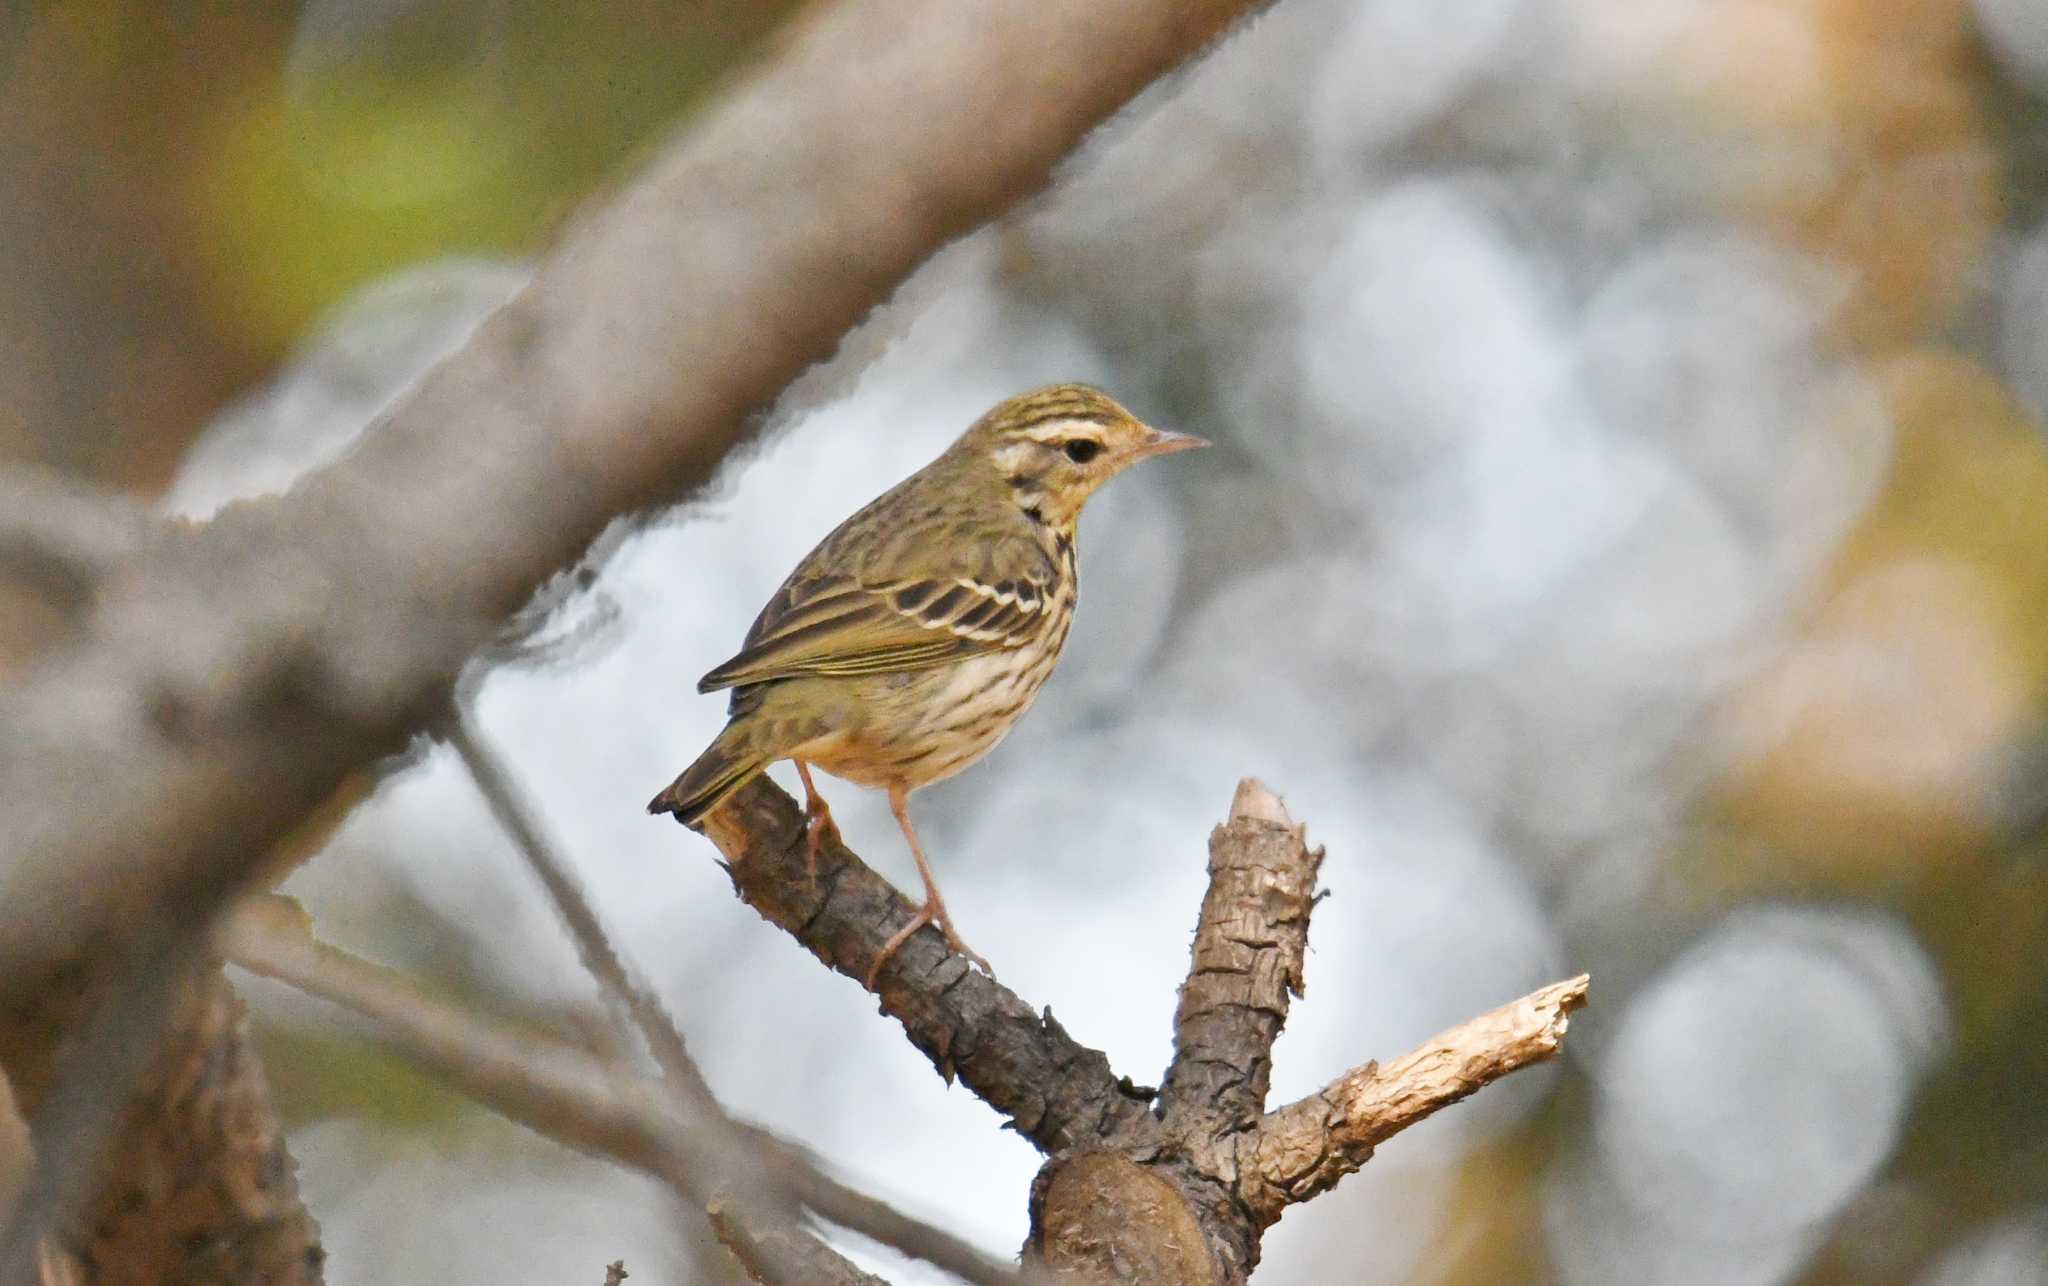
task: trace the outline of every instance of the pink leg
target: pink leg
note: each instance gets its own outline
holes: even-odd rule
[[[793,759],[806,795],[806,817],[807,871],[811,886],[815,889],[818,859],[825,837],[829,833],[836,837],[837,831],[828,806],[816,789],[807,763],[801,759]]]
[[[891,808],[909,844],[925,889],[925,901],[911,921],[886,942],[871,965],[866,982],[868,989],[872,991],[881,968],[913,933],[929,924],[936,923],[940,928],[950,948],[993,977],[993,972],[986,960],[966,946],[955,930],[907,812],[907,793],[900,788],[890,788],[889,793]]]

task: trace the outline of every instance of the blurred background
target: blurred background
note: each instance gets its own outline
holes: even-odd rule
[[[1284,0],[1195,68],[1157,86],[1068,163],[1044,198],[943,253],[779,407],[761,444],[684,507],[622,528],[559,623],[573,645],[484,678],[476,710],[732,1107],[811,1143],[862,1185],[1006,1255],[1022,1240],[1035,1153],[965,1091],[945,1086],[869,1000],[736,902],[708,843],[640,810],[720,726],[724,702],[693,693],[793,562],[845,514],[931,457],[995,399],[1054,378],[1100,382],[1142,415],[1219,445],[1120,479],[1083,523],[1083,604],[1069,653],[1029,719],[988,761],[912,804],[960,928],[1014,988],[1142,1083],[1162,1070],[1211,830],[1242,774],[1268,781],[1328,852],[1304,998],[1276,1054],[1276,1102],[1574,971],[1596,979],[1562,1064],[1516,1077],[1389,1144],[1364,1171],[1269,1233],[1260,1280],[1276,1282],[2048,1284],[2048,156],[2048,9],[2035,0],[1463,0]],[[560,217],[767,45],[793,6],[749,0],[255,0],[237,5],[81,0],[0,8],[0,452],[146,493],[195,518],[334,457],[391,398],[513,292]],[[652,1182],[577,1156],[447,1094],[348,1035],[315,1003],[243,977],[335,1283],[585,1281],[622,1257],[638,1281],[731,1281],[723,1256]],[[453,756],[423,744],[289,881],[324,935],[487,1008],[578,1022],[596,1002],[548,908]],[[849,842],[904,887],[916,877],[881,799],[825,783]],[[13,658],[61,621],[0,610]],[[893,1281],[942,1279],[855,1243]],[[800,1040],[756,1026],[768,1008],[802,1016]]]

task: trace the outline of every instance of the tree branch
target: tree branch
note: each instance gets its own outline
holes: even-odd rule
[[[722,1193],[714,1196],[706,1208],[709,1221],[720,1242],[732,1251],[752,1280],[769,1286],[890,1286],[884,1279],[861,1270],[792,1220],[766,1221],[751,1213],[741,1215],[728,1204],[729,1197]]]
[[[1179,1286],[1241,1286],[1257,1263],[1261,1235],[1286,1205],[1318,1195],[1363,1163],[1377,1143],[1452,1101],[1560,1049],[1568,1013],[1585,1002],[1583,975],[1454,1029],[1384,1069],[1368,1064],[1307,1099],[1261,1118],[1273,1043],[1301,986],[1320,850],[1311,850],[1275,795],[1249,778],[1238,786],[1228,821],[1211,835],[1210,875],[1176,1023],[1177,1049],[1157,1117],[1100,1052],[1080,1045],[1014,995],[950,954],[934,928],[913,935],[879,975],[881,1004],[944,1076],[958,1078],[1051,1155],[1033,1186],[1025,1269],[1111,1282],[1173,1281]],[[839,973],[862,979],[890,932],[913,908],[830,833],[822,847],[815,884],[808,874],[803,811],[764,777],[746,786],[702,823],[726,859],[738,896]]]
[[[159,524],[135,499],[35,466],[12,464],[0,469],[0,687],[17,682],[50,655],[76,643],[83,633],[98,590],[111,571],[144,544]]]
[[[623,1038],[637,1032],[670,1088],[696,1111],[718,1111],[716,1101],[678,1029],[658,998],[632,978],[566,863],[558,857],[539,816],[503,761],[477,736],[467,700],[457,699],[447,735],[492,811],[543,886],[566,927],[586,970],[594,977]]]
[[[89,1280],[102,1283],[150,1281],[261,1282],[279,1286],[315,1286],[323,1276],[317,1225],[300,1202],[295,1171],[241,1003],[217,964],[208,960],[190,971],[177,997],[172,1039],[159,1050],[138,1094],[125,1106],[122,1129],[83,1215],[64,1230],[63,1247],[90,1269]]]
[[[45,468],[17,464],[0,471],[0,566],[26,575],[59,593],[73,607],[81,606],[88,590],[104,575],[141,551],[162,525],[138,500]]]
[[[1161,1103],[1169,1128],[1232,1131],[1248,1128],[1260,1118],[1270,1082],[1272,1047],[1285,1022],[1291,997],[1302,994],[1309,922],[1323,850],[1306,847],[1303,829],[1291,822],[1280,799],[1249,777],[1238,786],[1227,821],[1210,836],[1209,885],[1203,902],[1175,1022],[1176,1054],[1161,1087]]]
[[[468,693],[460,693],[449,736],[497,818],[514,840],[562,917],[583,962],[607,998],[621,1032],[638,1031],[684,1117],[712,1118],[748,1156],[745,1163],[758,1165],[784,1195],[825,1218],[973,1282],[1009,1281],[1014,1275],[961,1240],[901,1214],[885,1203],[829,1178],[809,1152],[758,1127],[739,1124],[726,1115],[688,1050],[683,1037],[659,999],[633,978],[546,830],[531,800],[506,765],[477,734]],[[720,1207],[712,1212],[713,1227],[736,1254],[752,1254],[754,1242],[790,1231],[749,1229],[745,1213]]]
[[[956,1076],[1044,1152],[1160,1136],[1145,1094],[1114,1075],[1104,1054],[1076,1043],[1045,1010],[1043,1014],[948,950],[938,930],[928,927],[910,937],[884,966],[877,984],[883,1011],[900,1021],[907,1036],[949,1083]],[[829,833],[818,856],[816,884],[810,881],[803,809],[765,776],[750,783],[704,821],[704,832],[724,853],[737,894],[765,918],[787,931],[823,963],[859,983],[895,929],[915,908],[846,847],[836,833]]]
[[[736,1155],[738,1140],[673,1022],[655,997],[634,982],[573,875],[544,833],[544,824],[508,768],[474,732],[469,686],[459,682],[446,734],[493,813],[544,888],[612,1015],[619,1039],[629,1045],[638,1035],[662,1072],[664,1091],[675,1099],[683,1117],[698,1119],[723,1138],[726,1163],[747,1164]],[[705,1210],[718,1237],[757,1281],[780,1280],[787,1272],[799,1274],[791,1280],[832,1279],[844,1260],[796,1225],[786,1211],[760,1199],[728,1206],[723,1198],[714,1198]]]
[[[77,1046],[78,1005],[48,1004],[50,996],[90,987],[122,992],[83,973],[142,974],[166,925],[194,936],[269,870],[283,839],[444,707],[457,669],[548,575],[574,560],[615,516],[699,486],[775,396],[933,251],[1036,189],[1086,131],[1253,6],[1253,0],[989,0],[843,0],[800,21],[774,60],[712,106],[632,183],[574,218],[526,291],[420,383],[350,453],[276,498],[232,505],[203,528],[163,532],[96,596],[85,638],[0,699],[0,925],[0,1006],[18,1083],[48,1079],[56,1049]],[[102,1110],[111,1111],[137,1063],[99,1068],[120,1082]],[[0,1263],[23,1263],[24,1241],[12,1231]],[[51,1152],[44,1166],[79,1164]]]
[[[1552,985],[1442,1033],[1415,1050],[1383,1066],[1370,1062],[1343,1075],[1323,1090],[1270,1113],[1241,1151],[1245,1203],[1266,1224],[1278,1218],[1286,1205],[1316,1197],[1365,1164],[1379,1143],[1503,1076],[1554,1056],[1561,1049],[1571,1013],[1587,1003],[1590,979],[1584,974]]]
[[[821,1173],[803,1149],[757,1126],[682,1112],[674,1095],[626,1069],[608,1066],[557,1037],[492,1021],[423,993],[404,975],[314,940],[302,911],[288,898],[268,896],[249,900],[226,920],[218,936],[221,952],[243,968],[335,1004],[367,1021],[371,1038],[465,1095],[567,1146],[617,1161],[661,1178],[691,1203],[712,1212],[738,1255],[769,1257],[765,1270],[799,1282],[872,1279],[807,1276],[818,1261],[787,1221],[761,1218],[796,1200],[828,1220],[974,1282],[997,1286],[1015,1280],[1012,1271],[954,1236],[921,1223]]]
[[[823,1219],[918,1260],[929,1263],[977,1286],[1028,1286],[1029,1279],[954,1234],[905,1214],[886,1202],[830,1177],[820,1160],[802,1145],[757,1125],[736,1121],[734,1127],[754,1141],[756,1161],[789,1198]]]

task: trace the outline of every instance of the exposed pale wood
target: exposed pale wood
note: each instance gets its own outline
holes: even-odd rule
[[[1552,985],[1446,1031],[1416,1049],[1385,1064],[1368,1063],[1345,1074],[1323,1090],[1269,1114],[1241,1151],[1247,1201],[1262,1219],[1277,1219],[1286,1205],[1311,1199],[1358,1169],[1384,1140],[1515,1070],[1553,1058],[1562,1047],[1571,1013],[1586,1004],[1591,979],[1583,975]]]

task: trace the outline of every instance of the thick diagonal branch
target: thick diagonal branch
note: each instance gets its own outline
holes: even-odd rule
[[[907,1036],[949,1081],[954,1077],[997,1110],[1044,1152],[1152,1138],[1158,1130],[1145,1096],[1114,1075],[1104,1055],[1073,1040],[1046,1011],[1042,1015],[1006,988],[949,952],[935,928],[912,935],[883,968],[878,985],[883,1009],[901,1023]],[[832,835],[820,850],[815,886],[809,878],[804,811],[765,776],[748,785],[705,821],[704,831],[726,856],[735,889],[756,912],[787,931],[826,965],[856,981],[863,979],[896,925],[907,921],[915,908]]]
[[[1194,938],[1190,971],[1182,987],[1175,1022],[1176,1054],[1161,1087],[1161,1104],[1170,1130],[1200,1129],[1210,1134],[1247,1128],[1260,1118],[1270,1081],[1272,1047],[1285,1022],[1291,997],[1302,994],[1308,929],[1323,850],[1307,848],[1302,828],[1291,821],[1279,797],[1249,777],[1238,784],[1227,821],[1213,830],[1209,846],[1209,881]]]
[[[146,907],[201,922],[352,769],[396,748],[444,698],[459,665],[546,576],[573,561],[615,516],[699,485],[771,401],[934,250],[1041,186],[1053,165],[1088,129],[1251,7],[1249,0],[1176,0],[1103,6],[1093,0],[847,0],[819,9],[783,44],[780,58],[734,90],[617,196],[582,213],[539,267],[534,284],[428,376],[350,453],[279,498],[232,506],[205,528],[161,543],[121,600],[104,607],[91,642],[0,704],[0,799],[11,822],[0,835],[0,1004],[35,992],[65,958]]]
[[[1378,1144],[1442,1108],[1519,1069],[1550,1059],[1560,1051],[1571,1013],[1586,1003],[1590,978],[1581,976],[1554,984],[1444,1032],[1413,1051],[1386,1064],[1368,1063],[1345,1074],[1321,1091],[1268,1114],[1256,1133],[1239,1144],[1241,1198],[1262,1224],[1276,1220],[1287,1205],[1317,1197],[1365,1164]]]
[[[356,449],[278,498],[231,506],[203,529],[166,535],[97,597],[85,639],[0,701],[0,1016],[29,1014],[15,1040],[17,1082],[46,1077],[52,1053],[75,1037],[75,1008],[37,1003],[93,968],[135,973],[148,963],[134,947],[167,926],[194,936],[270,868],[280,844],[360,771],[443,710],[457,669],[546,577],[576,559],[615,516],[700,485],[774,397],[936,249],[1034,191],[1086,131],[1253,6],[1252,0],[987,0],[842,0],[805,18],[771,63],[711,107],[634,181],[574,220],[527,290],[398,403]],[[28,1229],[10,1231],[0,1265],[22,1264]],[[126,1084],[141,1060],[99,1069]]]

